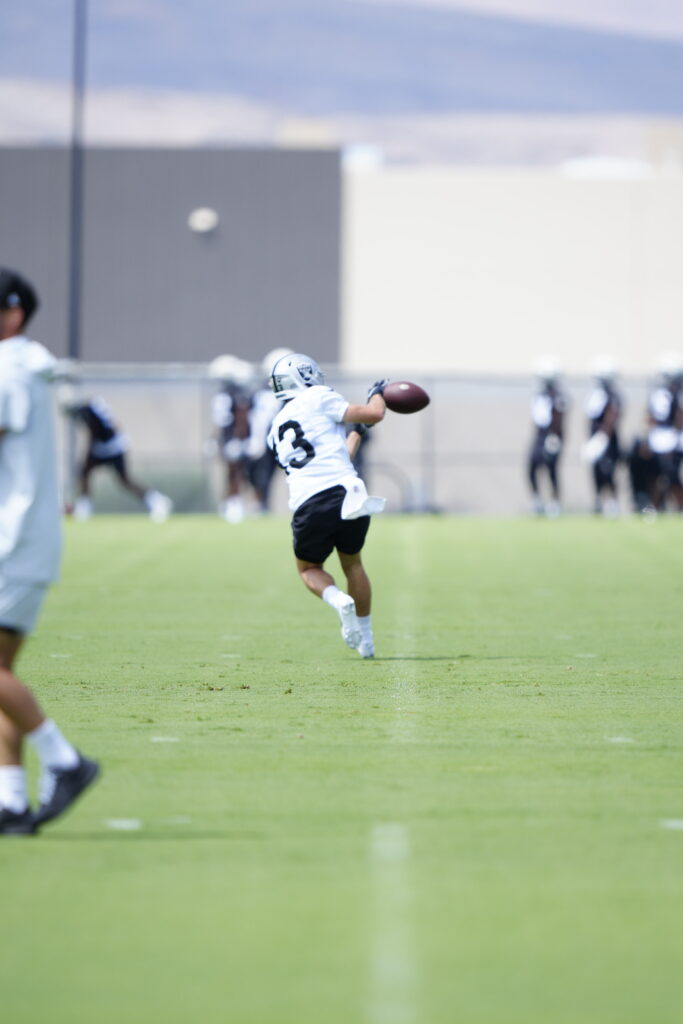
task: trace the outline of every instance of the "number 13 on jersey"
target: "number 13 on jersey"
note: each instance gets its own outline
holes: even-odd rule
[[[278,461],[288,474],[291,468],[298,469],[302,468],[310,462],[316,455],[313,445],[305,437],[300,423],[294,420],[289,420],[279,426],[278,434],[277,455]],[[287,458],[286,452],[281,450],[281,445],[288,445],[293,449],[301,449],[302,455],[295,458]]]

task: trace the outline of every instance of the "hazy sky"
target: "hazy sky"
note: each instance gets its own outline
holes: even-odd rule
[[[587,27],[659,35],[683,35],[683,3],[679,0],[348,0],[357,3],[374,3],[401,6],[450,8],[482,13],[489,13],[582,25]]]
[[[346,126],[332,129],[333,138],[372,140],[412,129],[405,122],[461,116],[654,117],[683,119],[683,0],[191,0],[88,0],[89,22],[87,76],[89,138],[106,139],[149,138],[173,140],[271,139],[288,118],[317,118]],[[25,0],[2,11],[3,59],[0,68],[0,141],[63,138],[69,127],[73,0]],[[403,118],[403,127],[382,129],[381,120]],[[348,126],[359,118],[371,119],[366,124]],[[435,125],[434,135],[449,133]]]

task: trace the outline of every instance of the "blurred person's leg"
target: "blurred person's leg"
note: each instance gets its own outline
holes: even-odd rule
[[[532,493],[533,511],[540,516],[544,513],[544,504],[540,490],[539,475],[539,471],[543,463],[542,450],[536,441],[531,448],[527,465],[527,475]]]

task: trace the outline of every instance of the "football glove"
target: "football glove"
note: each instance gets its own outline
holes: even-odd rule
[[[376,394],[383,395],[384,389],[389,382],[389,377],[381,380],[377,381],[369,388],[367,396],[367,402]]]
[[[361,438],[365,436],[369,430],[371,426],[366,424],[358,423],[352,423],[350,429],[352,431],[354,431],[359,434]]]

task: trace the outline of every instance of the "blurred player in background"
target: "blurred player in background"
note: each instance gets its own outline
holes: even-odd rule
[[[564,422],[569,400],[560,388],[560,371],[553,359],[546,358],[539,362],[537,373],[539,389],[531,401],[531,410],[534,434],[528,460],[528,477],[532,492],[534,513],[554,518],[560,514],[560,489],[558,475],[558,465],[564,441]],[[546,502],[543,497],[539,474],[547,474],[550,496]]]
[[[47,719],[30,690],[14,675],[14,664],[25,637],[32,632],[48,587],[58,574],[61,551],[61,530],[52,417],[52,403],[49,387],[56,361],[44,347],[25,336],[24,331],[39,303],[32,285],[15,272],[0,267],[0,835],[28,835],[65,811],[95,779],[100,769],[97,763],[82,756],[65,738],[54,722]],[[40,804],[35,813],[30,809],[22,760],[24,739],[35,748],[41,763]]]
[[[264,357],[261,364],[261,382],[257,367],[246,361],[231,355],[219,356],[209,365],[209,376],[220,381],[220,390],[214,397],[212,403],[212,419],[217,450],[225,472],[224,496],[219,506],[219,513],[229,522],[238,523],[252,510],[262,515],[269,511],[271,483],[277,465],[273,453],[266,443],[271,423],[280,406],[269,383],[270,370],[277,359],[293,352],[288,348],[277,348]],[[251,508],[251,497],[256,504]]]
[[[629,460],[629,469],[633,494],[634,507],[639,511],[664,511],[671,502],[678,511],[683,511],[683,489],[680,476],[681,454],[681,432],[683,428],[683,360],[678,353],[667,352],[660,355],[658,380],[648,399],[646,415],[647,434],[645,438],[637,438],[632,447]]]
[[[339,394],[324,384],[324,375],[314,360],[302,353],[281,357],[272,367],[271,380],[274,393],[282,405],[271,426],[268,443],[287,475],[296,566],[300,577],[309,590],[335,609],[340,619],[342,636],[347,645],[366,658],[374,657],[374,643],[371,621],[371,585],[360,556],[370,523],[370,515],[383,509],[384,499],[370,497],[351,463],[364,429],[382,421],[386,409],[382,392],[387,381],[379,381],[370,388],[366,405],[351,405]],[[346,580],[348,594],[338,589],[333,578],[324,568],[324,563],[336,549]],[[347,439],[345,424],[355,424]]]
[[[622,399],[616,388],[616,368],[612,360],[607,356],[596,358],[594,369],[594,385],[587,399],[585,409],[588,421],[589,439],[583,450],[584,457],[591,467],[594,490],[594,512],[613,518],[619,514],[619,507],[615,474],[621,455],[619,439],[619,425],[623,409]]]
[[[248,446],[250,459],[248,469],[249,479],[256,495],[259,514],[266,514],[270,508],[270,495],[273,478],[277,465],[274,453],[267,443],[268,435],[272,421],[280,406],[270,384],[270,372],[273,365],[282,357],[293,354],[290,348],[277,348],[268,353],[261,362],[262,384],[253,394],[249,420],[250,433]]]
[[[252,364],[231,355],[223,355],[213,360],[209,367],[209,376],[219,382],[220,390],[213,396],[211,412],[216,448],[225,473],[223,496],[219,504],[219,514],[229,523],[240,523],[246,515],[245,490],[250,485],[249,476],[250,450],[250,420],[252,412],[252,396],[255,373]]]
[[[105,467],[113,471],[121,485],[144,504],[151,518],[157,522],[164,522],[172,512],[173,504],[170,498],[156,490],[143,487],[129,476],[127,464],[128,442],[112,419],[110,411],[105,402],[100,398],[80,399],[71,385],[62,388],[61,405],[64,413],[86,428],[88,438],[87,449],[78,470],[78,484],[79,492],[74,508],[74,517],[80,520],[88,519],[93,511],[90,486],[92,473],[98,468]]]

